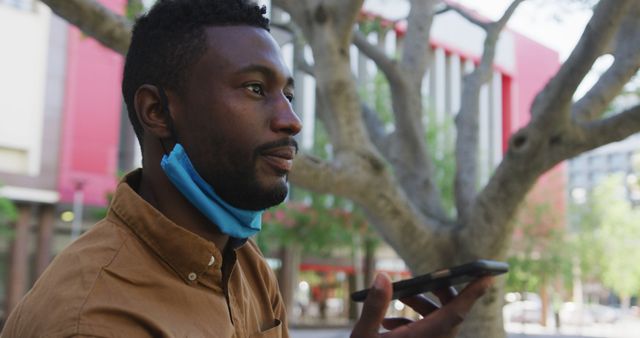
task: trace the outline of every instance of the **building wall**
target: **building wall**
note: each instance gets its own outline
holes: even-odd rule
[[[83,187],[86,204],[105,206],[107,193],[114,189],[117,178],[117,161],[121,110],[120,85],[123,61],[122,57],[82,34],[53,14],[47,6],[39,2],[22,1],[30,6],[10,6],[0,2],[0,42],[2,49],[0,56],[0,122],[0,172],[1,194],[17,201],[53,203],[70,203],[77,187]],[[102,3],[119,13],[124,11],[126,0],[106,0]]]
[[[617,173],[625,174],[627,182],[621,182],[621,185],[625,185],[629,188],[637,183],[638,179],[638,171],[640,163],[640,135],[634,135],[626,139],[618,142],[612,143],[582,154],[569,161],[568,178],[568,196],[571,201],[578,204],[586,202],[587,194],[605,177]],[[636,189],[629,189],[628,193],[628,197],[634,205],[638,205],[640,201],[640,192]]]
[[[50,90],[60,87],[63,82],[62,75],[51,67],[59,64],[59,55],[66,42],[59,37],[64,34],[61,30],[60,23],[51,13],[48,7],[39,2],[33,3],[24,1],[11,5],[0,3],[0,44],[2,48],[0,55],[0,122],[0,172],[1,194],[14,200],[53,203],[58,200],[55,184],[58,128],[57,122],[60,116],[59,95],[49,95]]]
[[[82,190],[85,204],[106,206],[107,194],[113,191],[117,182],[117,166],[120,131],[121,101],[120,87],[123,62],[122,56],[106,48],[93,39],[86,38],[77,28],[73,27],[69,29],[66,91],[58,187],[62,202],[71,203],[77,190]],[[113,0],[105,2],[121,11],[126,1],[122,0]]]
[[[530,121],[531,107],[537,94],[541,91],[554,74],[559,70],[560,64],[558,52],[544,46],[522,35],[515,34],[516,56],[516,75],[513,79],[514,109],[509,133],[512,134],[524,126]],[[529,194],[529,200],[534,203],[545,204],[553,209],[553,212],[557,215],[556,219],[564,222],[566,218],[566,163],[562,162],[541,176]],[[550,226],[563,226],[566,224],[555,224]]]
[[[69,243],[69,222],[58,217],[72,201],[77,183],[85,181],[82,204],[106,206],[106,195],[115,188],[116,178],[117,149],[119,136],[120,96],[120,80],[123,59],[72,28],[63,20],[52,14],[46,5],[34,0],[0,0],[0,196],[14,200],[18,210],[18,219],[13,225],[14,236],[0,237],[0,314],[9,312],[48,264],[54,252],[59,251],[60,242]],[[124,11],[126,0],[103,0],[103,4],[120,13]]]
[[[543,88],[550,79],[560,69],[560,64],[558,52],[543,46],[531,39],[519,34],[515,34],[515,47],[516,57],[515,70],[517,74],[513,84],[516,95],[515,110],[513,114],[514,119],[510,131],[514,133],[529,122],[530,118],[530,109],[536,94]]]
[[[4,29],[0,30],[0,41],[2,45],[0,68],[0,92],[2,96],[0,100],[0,119],[5,122],[0,124],[0,170],[4,172],[34,176],[40,172],[40,162],[43,121],[44,93],[46,80],[47,44],[49,31],[50,13],[44,6],[39,5],[36,10],[23,10],[5,5],[0,5],[0,22]]]

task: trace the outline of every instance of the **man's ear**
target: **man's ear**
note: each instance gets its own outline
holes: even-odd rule
[[[138,119],[145,130],[160,139],[172,137],[171,124],[167,115],[169,113],[164,111],[159,89],[153,85],[145,84],[138,88],[134,96],[134,103],[136,112]]]

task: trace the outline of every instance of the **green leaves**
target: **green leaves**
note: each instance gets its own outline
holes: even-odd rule
[[[12,201],[4,197],[0,197],[0,235],[7,236],[7,234],[12,232],[11,228],[9,227],[11,223],[15,221],[17,217],[17,210],[15,206]]]
[[[125,10],[125,14],[127,18],[131,20],[135,20],[137,17],[143,13],[145,9],[144,4],[142,0],[128,0],[127,3]]]
[[[619,174],[607,178],[595,188],[592,195],[593,205],[599,220],[598,236],[594,240],[591,246],[599,246],[602,256],[602,282],[620,295],[629,296],[637,294],[640,289],[640,249],[640,226],[638,222],[640,218],[640,209],[632,207],[626,197],[626,190],[623,184],[625,177]]]
[[[567,244],[567,234],[564,228],[560,213],[547,202],[529,198],[522,207],[516,223],[512,245],[512,252],[508,259],[510,266],[510,271],[507,275],[507,289],[511,291],[522,291],[537,292],[545,283],[563,276],[569,275],[571,271],[572,257],[566,253],[571,252]],[[564,280],[571,280],[569,277]]]
[[[298,202],[289,202],[267,211],[263,217],[263,228],[256,238],[262,250],[266,251],[294,243],[301,246],[304,254],[316,254],[320,255],[327,254],[336,249],[351,247],[353,234],[359,233],[364,237],[374,235],[365,219],[359,212],[349,211],[345,208],[332,206],[324,206],[323,199],[315,198],[316,202],[309,204]]]

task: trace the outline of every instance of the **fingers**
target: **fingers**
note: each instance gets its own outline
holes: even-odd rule
[[[457,296],[458,293],[454,287],[450,286],[450,287],[439,289],[432,292],[438,297],[438,298],[443,305],[448,303]]]
[[[378,274],[375,279],[373,286],[372,286],[364,303],[361,317],[356,323],[351,335],[352,338],[365,337],[373,337],[378,334],[379,328],[383,321],[388,305],[391,301],[392,291],[391,282],[388,276],[384,274]]]
[[[400,299],[403,303],[410,307],[418,313],[423,316],[423,317],[440,308],[440,306],[430,299],[422,295],[415,295],[417,296],[408,297]]]
[[[405,318],[395,317],[397,318],[385,318],[382,323],[382,325],[385,329],[390,331],[401,326],[403,326],[412,323],[413,321],[409,319]]]
[[[493,277],[482,277],[472,282],[463,289],[460,294],[446,304],[439,310],[432,313],[424,319],[413,323],[412,326],[419,332],[428,332],[435,336],[455,332],[456,327],[462,322],[474,304],[488,289],[493,283]]]
[[[447,327],[454,327],[461,323],[477,300],[486,292],[493,283],[493,277],[482,277],[472,282],[465,287],[458,296],[442,307],[440,311],[436,313],[442,317],[438,319]]]
[[[355,325],[351,337],[356,338],[380,337],[378,333],[380,325],[389,331],[383,335],[390,337],[421,336],[426,335],[430,337],[442,336],[453,337],[459,329],[459,325],[464,319],[474,304],[489,288],[493,283],[493,277],[479,278],[465,287],[459,295],[455,296],[454,290],[446,289],[438,291],[438,295],[444,305],[438,310],[437,305],[422,296],[415,296],[402,299],[404,303],[413,308],[425,317],[421,320],[414,322],[404,318],[392,318],[384,319],[384,315],[391,300],[392,289],[389,277],[383,274],[379,274],[376,279],[365,300],[361,317]]]

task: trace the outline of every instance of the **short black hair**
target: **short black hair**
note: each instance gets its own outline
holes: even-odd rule
[[[211,26],[247,25],[262,28],[269,31],[269,21],[265,16],[266,8],[248,0],[158,0],[148,12],[137,19],[133,29],[130,47],[127,53],[123,74],[122,91],[129,117],[141,147],[143,143],[143,128],[135,112],[134,97],[137,89],[144,84],[149,84],[172,90],[182,95],[191,66],[207,51],[205,29]]]

